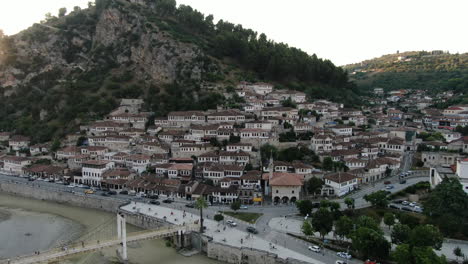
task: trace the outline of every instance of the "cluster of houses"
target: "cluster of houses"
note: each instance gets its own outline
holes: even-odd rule
[[[346,108],[342,105],[325,100],[308,101],[304,92],[273,89],[272,84],[243,82],[236,87],[235,94],[245,100],[241,109],[213,109],[205,111],[177,111],[152,119],[152,113],[142,111],[143,99],[122,99],[120,106],[103,119],[81,126],[79,133],[67,135],[62,141],[60,148],[52,152],[46,144],[31,145],[30,138],[5,132],[0,132],[0,141],[6,142],[8,154],[0,155],[0,173],[46,178],[50,180],[94,186],[98,186],[119,192],[125,190],[190,199],[202,196],[214,203],[230,203],[237,200],[247,204],[268,202],[289,203],[308,195],[305,186],[312,177],[321,178],[324,183],[321,193],[328,196],[342,196],[352,191],[362,184],[368,184],[388,176],[399,168],[405,152],[415,150],[414,137],[419,128],[402,126],[400,122],[408,117],[398,109],[387,109],[386,115],[379,107],[360,109]],[[270,160],[264,164],[260,150],[266,143],[282,149],[300,144],[314,151],[322,163],[330,162],[342,164],[346,169],[335,172],[317,169],[313,165],[298,161],[289,162]],[[298,138],[296,142],[282,142],[280,138],[283,133],[294,133]],[[445,116],[464,115],[457,107],[443,112]],[[466,149],[466,142],[459,144],[461,136],[451,135],[451,141]],[[372,118],[379,129],[368,131],[364,129]],[[403,96],[407,93],[397,93],[392,96]],[[299,137],[304,134],[311,135],[307,138]],[[283,106],[285,101],[291,106]]]

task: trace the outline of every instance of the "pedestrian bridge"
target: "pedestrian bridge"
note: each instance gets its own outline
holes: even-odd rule
[[[186,233],[199,230],[199,224],[191,224],[180,226],[174,226],[164,227],[153,230],[148,230],[126,234],[125,223],[124,217],[122,217],[117,219],[123,219],[122,223],[118,225],[121,229],[118,236],[110,239],[100,240],[93,240],[81,241],[58,248],[55,248],[48,251],[40,252],[34,255],[22,256],[10,259],[0,261],[1,264],[24,264],[57,261],[75,254],[84,253],[100,250],[104,248],[116,246],[121,246],[122,248],[119,252],[123,260],[127,260],[126,244],[133,242],[152,239],[157,239],[169,237],[179,236]]]

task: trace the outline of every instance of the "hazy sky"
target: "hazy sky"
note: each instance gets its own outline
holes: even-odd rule
[[[178,0],[178,4],[187,4],[207,15],[212,13],[216,20],[221,19],[241,24],[258,32],[264,32],[271,39],[297,47],[311,54],[316,53],[319,57],[331,59],[337,66],[400,51],[441,49],[453,52],[468,52],[468,0],[319,0]],[[58,8],[65,6],[70,10],[75,5],[86,7],[88,0],[0,0],[0,28],[7,34],[13,34],[41,20],[48,11],[56,15]]]

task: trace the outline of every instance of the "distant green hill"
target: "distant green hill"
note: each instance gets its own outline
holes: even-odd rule
[[[350,74],[352,80],[362,89],[371,89],[377,87],[381,87],[388,90],[401,89],[428,89],[435,92],[446,90],[453,90],[459,92],[464,92],[468,91],[468,53],[460,54],[451,54],[440,51],[415,51],[388,55],[354,64],[343,66]]]

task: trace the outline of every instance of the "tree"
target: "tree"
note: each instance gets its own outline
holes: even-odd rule
[[[208,205],[205,199],[201,196],[196,200],[195,204],[195,208],[199,209],[200,211],[200,233],[203,233],[204,231],[203,220],[204,222],[203,215],[203,209],[208,207]]]
[[[241,205],[239,201],[235,201],[231,203],[230,207],[233,211],[237,212],[235,211],[239,210]]]
[[[367,216],[361,216],[357,219],[356,223],[357,227],[364,227],[370,229],[377,231],[375,232],[383,233],[380,229],[379,224],[374,218]]]
[[[397,244],[397,245],[407,243],[409,240],[411,230],[409,226],[399,223],[397,223],[393,228],[391,232],[391,237],[392,243]]]
[[[336,235],[342,239],[344,239],[344,237],[349,237],[353,230],[354,225],[352,220],[349,217],[345,216],[341,216],[335,223],[334,227],[335,227],[334,231]]]
[[[319,232],[323,240],[325,236],[325,235],[332,231],[333,225],[333,215],[327,208],[323,208],[323,207],[318,209],[318,210],[313,216],[311,221],[313,229],[317,232]]]
[[[221,214],[218,214],[214,215],[214,220],[218,222],[223,221],[224,220],[224,216]]]
[[[459,256],[461,258],[465,257],[464,256],[464,255],[460,247],[456,246],[458,247],[454,248],[453,253],[456,257],[457,259],[457,263],[458,261]]]
[[[323,180],[316,177],[312,177],[307,181],[306,186],[307,186],[307,190],[310,194],[314,194],[314,195],[320,191],[321,191],[322,187],[324,183],[324,181]]]
[[[309,221],[305,220],[302,225],[301,229],[304,235],[308,236],[312,236],[314,234],[314,230],[313,230],[312,226]]]
[[[365,195],[364,198],[366,201],[371,203],[373,207],[385,208],[387,207],[389,200],[388,202],[387,193],[384,191],[378,191],[373,193]]]
[[[429,218],[430,222],[436,225],[446,234],[452,235],[460,231],[460,227],[466,226],[468,217],[468,196],[464,191],[462,186],[457,178],[444,178],[441,183],[436,186],[430,193],[424,205],[424,212]]]
[[[385,259],[388,257],[390,250],[390,244],[385,238],[382,233],[372,229],[364,227],[359,227],[352,235],[352,244],[354,249],[356,249],[363,258],[381,259]]]
[[[354,209],[355,207],[355,200],[353,198],[347,197],[344,200],[344,202],[346,205],[348,209]]]
[[[415,227],[411,232],[409,240],[410,245],[418,247],[431,247],[438,250],[442,247],[443,237],[439,230],[435,226],[431,225],[421,225]]]
[[[389,228],[395,224],[395,217],[393,213],[385,213],[384,216],[384,220],[385,226],[386,224]]]
[[[443,255],[439,257],[434,251],[431,247],[414,247],[413,246],[411,254],[412,252],[413,263],[419,264],[419,263],[423,264],[427,263],[434,264],[446,264],[447,262],[445,256]]]
[[[51,146],[51,151],[54,152],[55,152],[60,148],[61,144],[58,138],[55,138]]]
[[[325,170],[329,171],[333,170],[334,165],[333,161],[331,157],[325,157],[322,164],[322,168]]]
[[[403,224],[407,225],[412,229],[418,225],[420,224],[420,219],[417,217],[410,214],[403,213],[398,215],[398,219],[401,224]]]
[[[63,8],[60,8],[58,12],[58,16],[59,18],[65,16],[67,12],[67,9],[65,7],[61,7]]]
[[[73,9],[74,12],[78,12],[81,11],[81,7],[77,6],[74,6]]]
[[[252,164],[248,163],[245,167],[244,169],[245,171],[249,171],[253,170],[253,168]]]
[[[399,264],[412,264],[412,255],[410,246],[407,244],[400,244],[402,245],[398,245],[391,255],[393,260],[394,260]]]
[[[309,200],[300,200],[296,202],[296,206],[298,209],[301,215],[306,216],[306,215],[310,215],[312,211],[313,207],[313,205],[311,201]]]

